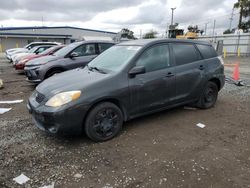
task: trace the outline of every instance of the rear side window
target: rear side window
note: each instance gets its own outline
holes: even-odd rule
[[[99,43],[98,46],[100,54],[101,53],[106,50],[112,46],[114,45],[111,43]]]
[[[162,45],[160,45],[154,46],[144,52],[143,53],[139,58],[136,64],[138,66],[145,66],[146,72],[150,72],[166,68],[170,66],[169,51],[169,46],[166,44]]]
[[[175,43],[176,44],[172,44],[174,56],[175,56],[176,65],[183,65],[189,63],[195,62],[196,61],[201,60],[201,57],[199,53],[193,44]]]
[[[212,46],[206,45],[197,44],[197,46],[202,55],[205,59],[216,57],[217,57],[217,54],[215,50]]]

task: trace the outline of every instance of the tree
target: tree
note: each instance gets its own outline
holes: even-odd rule
[[[157,32],[152,30],[144,34],[143,39],[145,39],[156,38]]]
[[[231,29],[228,29],[224,31],[223,34],[230,34],[235,33],[235,29],[229,30]]]
[[[126,28],[124,28],[120,31],[121,35],[121,38],[133,39],[137,39],[134,37],[134,32]]]
[[[242,29],[244,32],[248,32],[250,29],[250,0],[237,0],[239,1],[234,4],[234,8],[240,9],[240,14],[239,18],[238,29]],[[243,21],[243,18],[247,19],[245,20],[247,21]]]

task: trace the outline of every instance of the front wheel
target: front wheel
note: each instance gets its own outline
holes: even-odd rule
[[[217,85],[213,82],[211,82],[209,81],[206,85],[203,91],[197,104],[197,107],[204,109],[206,109],[210,108],[214,106],[217,100],[218,94],[218,89]]]
[[[123,123],[123,116],[121,111],[118,106],[112,103],[108,102],[104,102],[99,104],[92,109],[87,116],[85,123],[85,132],[88,137],[94,141],[105,141],[111,139],[117,135],[121,131]]]

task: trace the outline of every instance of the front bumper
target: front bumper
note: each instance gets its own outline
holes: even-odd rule
[[[38,69],[40,68],[38,67],[25,67],[24,70],[24,72],[27,77],[27,81],[34,83],[37,83],[42,82],[43,78],[42,80],[41,77],[40,73]]]
[[[15,63],[15,69],[18,70],[22,70],[23,72],[25,65],[21,63],[17,63],[16,65]]]
[[[48,107],[44,105],[45,103],[38,104],[35,100],[35,98],[31,96],[27,105],[30,114],[32,114],[33,120],[35,124],[38,128],[42,130],[53,134],[66,135],[78,135],[82,133],[83,124],[84,118],[87,112],[87,106],[76,105],[70,106],[65,105],[59,108],[56,108]]]
[[[9,60],[11,60],[11,57],[6,51],[5,55],[6,53],[6,58]]]
[[[218,77],[220,81],[220,86],[219,90],[220,90],[224,87],[225,83],[225,78],[226,78],[224,74]]]

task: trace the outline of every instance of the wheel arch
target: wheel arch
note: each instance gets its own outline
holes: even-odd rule
[[[219,79],[214,77],[214,78],[209,79],[208,81],[215,83],[217,85],[218,91],[221,89],[221,83]]]
[[[83,121],[83,125],[84,123],[85,122],[88,115],[91,110],[97,105],[104,102],[109,102],[114,104],[119,107],[119,108],[121,111],[123,115],[123,121],[127,121],[128,120],[128,116],[127,111],[125,107],[120,100],[117,99],[112,97],[106,97],[108,98],[103,98],[92,103],[88,110],[87,111]]]
[[[47,76],[52,72],[58,70],[63,71],[61,72],[66,71],[63,67],[57,66],[56,67],[52,67],[47,71],[46,72],[44,77],[45,79],[49,77]]]

